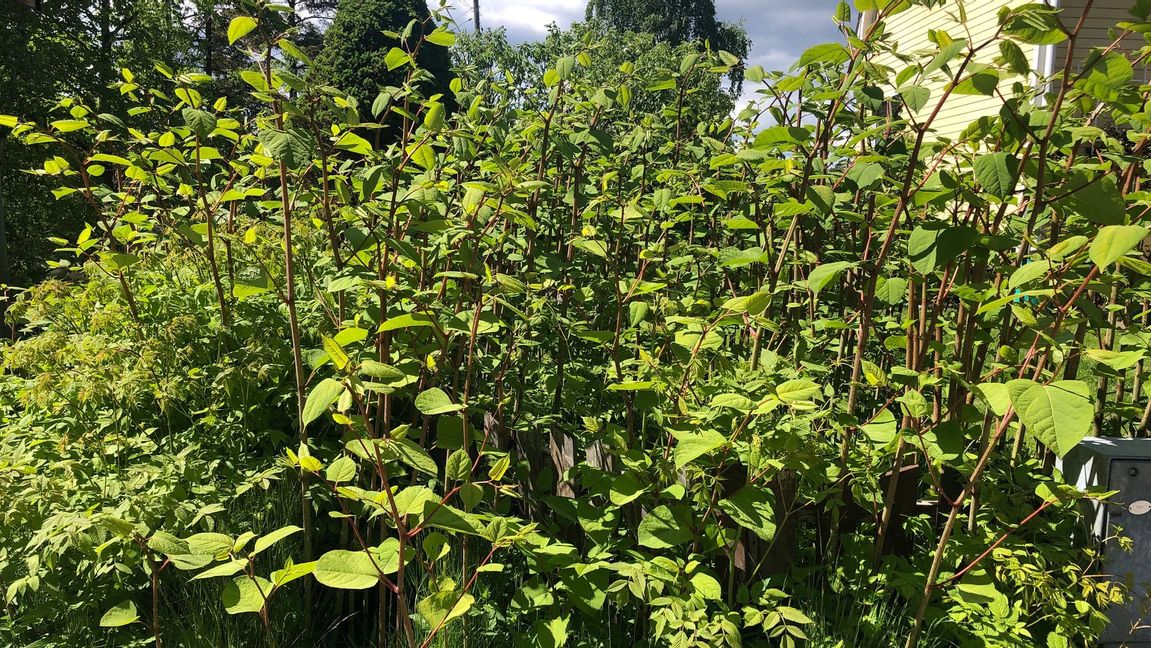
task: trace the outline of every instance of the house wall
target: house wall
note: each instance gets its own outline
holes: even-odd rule
[[[896,15],[886,21],[887,29],[899,44],[898,51],[904,53],[936,51],[937,47],[927,39],[928,29],[945,30],[953,39],[966,38],[971,43],[982,44],[994,36],[998,28],[998,11],[1003,7],[1024,5],[1028,0],[951,0],[942,6],[932,9],[917,6]],[[931,128],[937,136],[955,138],[972,121],[982,116],[997,114],[1003,103],[999,96],[953,95],[946,100]],[[1080,64],[1094,47],[1105,47],[1113,41],[1108,32],[1117,22],[1130,19],[1127,10],[1134,0],[1095,0],[1087,22],[1075,49],[1075,63]],[[1061,69],[1066,55],[1066,44],[1050,48],[1020,44],[1034,69],[1042,73],[1045,68],[1045,59],[1050,59],[1050,69]],[[941,100],[947,81],[945,73],[937,72],[933,80],[922,84],[931,90],[931,97],[923,109],[911,115],[919,121],[926,120]],[[1073,27],[1082,13],[1086,0],[1058,0],[1064,22]],[[999,91],[1009,97],[1012,83],[1021,79],[1001,69]],[[990,64],[999,53],[998,45],[992,44],[977,55],[974,61]],[[876,57],[876,62],[893,67],[898,72],[904,65],[891,55]],[[1122,42],[1125,46],[1138,47],[1141,41],[1140,35],[1131,35]],[[960,23],[959,16],[960,3],[966,15],[966,24]],[[952,72],[962,59],[958,56],[951,64]],[[895,87],[885,88],[889,94],[895,94]],[[929,54],[922,58],[925,63],[931,58]]]
[[[1111,45],[1120,32],[1114,28],[1118,22],[1134,20],[1127,10],[1133,5],[1134,0],[1096,0],[1093,4],[1086,23],[1076,43],[1073,57],[1077,70],[1093,48],[1105,48]],[[1086,0],[1060,0],[1059,5],[1062,11],[1061,18],[1070,30],[1076,25],[1086,5]],[[1141,34],[1129,34],[1120,40],[1120,47],[1129,50],[1140,48],[1144,42]],[[1067,42],[1055,46],[1055,65],[1057,69],[1061,67],[1066,56]],[[1151,81],[1151,68],[1143,66],[1136,70],[1136,80]]]

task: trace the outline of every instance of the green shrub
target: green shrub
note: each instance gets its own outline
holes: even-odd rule
[[[378,145],[346,93],[318,92],[276,67],[242,74],[266,108],[254,115],[200,94],[201,75],[174,74],[160,87],[119,86],[138,109],[113,119],[66,100],[60,121],[39,124],[1,117],[25,145],[74,146],[44,170],[98,209],[78,240],[61,242],[62,266],[82,275],[33,288],[10,311],[23,337],[5,348],[0,468],[0,574],[9,598],[6,636],[12,644],[339,645],[695,646],[786,645],[1069,645],[1090,641],[1125,590],[1097,573],[1097,548],[1085,537],[1079,503],[1107,496],[1066,486],[1051,462],[1089,433],[1130,434],[1143,430],[1146,334],[1143,159],[1090,123],[1080,108],[1094,104],[1142,150],[1147,114],[1130,71],[1109,53],[1116,75],[1065,86],[1036,104],[1036,91],[1001,83],[1005,109],[949,143],[930,136],[930,125],[883,109],[880,84],[898,77],[907,97],[934,75],[958,80],[974,50],[943,45],[894,71],[875,64],[882,29],[810,50],[790,74],[747,70],[762,98],[735,118],[690,108],[701,75],[730,73],[729,57],[691,51],[675,61],[596,68],[597,37],[566,42],[537,82],[463,69],[450,87],[458,112],[412,81],[424,76],[412,54],[454,42],[443,27],[398,41],[397,139]],[[1053,37],[1044,9],[1029,5],[1004,14],[1004,44]],[[265,61],[294,56],[289,32],[275,35]]]

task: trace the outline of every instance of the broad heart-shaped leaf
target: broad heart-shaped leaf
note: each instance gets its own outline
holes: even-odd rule
[[[325,470],[325,477],[328,481],[336,483],[348,482],[354,479],[356,474],[357,465],[355,461],[349,457],[343,456],[330,463]]]
[[[453,590],[447,590],[434,593],[417,602],[416,608],[421,617],[434,629],[466,613],[473,604],[475,599],[471,594],[458,592]]]
[[[1134,225],[1114,225],[1101,228],[1091,244],[1089,250],[1089,257],[1101,270],[1105,270],[1112,264],[1142,241],[1149,233],[1146,227]]]
[[[1126,351],[1119,351],[1100,349],[1086,349],[1087,355],[1097,362],[1108,366],[1117,371],[1121,371],[1131,367],[1140,361],[1144,356],[1144,350]]]
[[[984,192],[988,193],[1000,199],[1004,199],[1011,195],[1015,188],[1015,179],[1019,166],[1019,161],[1014,155],[1001,151],[980,156],[975,160],[974,167],[975,177]]]
[[[312,137],[305,131],[293,128],[288,130],[268,129],[260,132],[260,141],[267,155],[275,160],[282,161],[290,168],[297,168],[305,164],[311,157],[313,149]]]
[[[861,428],[873,443],[880,445],[886,445],[896,438],[898,430],[898,422],[892,412],[888,408],[883,408],[877,414],[873,416],[870,422],[861,425]]]
[[[371,144],[364,138],[350,131],[346,131],[334,144],[335,148],[345,151],[351,152],[363,155],[369,155],[373,150]]]
[[[898,90],[905,104],[912,113],[917,113],[924,108],[931,96],[931,92],[929,88],[918,85],[904,86]]]
[[[1025,263],[1013,272],[1008,280],[1008,289],[1014,289],[1027,284],[1037,279],[1046,275],[1051,269],[1050,263],[1045,260],[1033,261]]]
[[[836,42],[817,44],[809,48],[800,56],[799,60],[795,63],[794,68],[803,68],[815,64],[825,63],[836,65],[847,61],[850,57],[848,50],[843,44]]]
[[[102,627],[119,627],[133,623],[139,620],[138,612],[134,603],[130,600],[124,600],[107,611],[100,619],[99,624]]]
[[[221,596],[226,612],[231,615],[246,613],[259,613],[264,607],[267,597],[271,595],[273,587],[272,583],[266,579],[258,576],[251,578],[247,576],[239,576],[223,588]]]
[[[776,530],[776,525],[771,493],[767,490],[750,485],[746,485],[729,498],[720,500],[719,508],[729,515],[736,523],[750,531],[762,539],[770,542],[774,537]]]
[[[890,305],[895,305],[903,302],[907,295],[908,282],[905,278],[899,277],[888,277],[880,279],[877,285],[875,294],[876,298]]]
[[[977,237],[975,230],[964,226],[947,226],[946,224],[932,222],[917,227],[911,232],[908,242],[908,255],[914,268],[922,274],[927,274],[955,258],[967,250]]]
[[[252,31],[258,26],[258,22],[255,18],[248,16],[237,16],[230,21],[227,31],[228,43],[232,44]]]
[[[721,447],[726,443],[726,437],[713,430],[705,430],[700,433],[672,432],[676,439],[676,445],[673,451],[673,457],[677,469],[689,464],[696,459]]]
[[[326,553],[319,558],[312,573],[315,579],[323,585],[338,589],[365,589],[375,586],[378,582],[379,574],[368,553],[364,551],[333,550]]]
[[[1095,172],[1081,169],[1073,169],[1069,174],[1067,180],[1059,190],[1065,197],[1057,201],[1058,205],[1068,207],[1076,214],[1095,224],[1104,225],[1117,225],[1123,223],[1126,212],[1126,204],[1113,176],[1108,173],[1098,177]]]
[[[609,498],[612,504],[616,506],[622,506],[634,500],[644,493],[645,488],[635,476],[632,472],[627,472],[616,477],[613,481],[610,489]]]
[[[148,540],[147,544],[148,548],[156,552],[167,555],[185,555],[191,553],[188,543],[184,540],[177,537],[169,533],[161,531],[157,531]]]
[[[336,402],[344,392],[344,386],[340,381],[330,378],[326,378],[316,385],[309,393],[306,399],[303,411],[303,424],[307,425],[325,413],[328,407]]]
[[[789,405],[803,404],[811,401],[817,397],[820,393],[821,389],[820,385],[810,380],[802,379],[796,379],[787,381],[776,386],[775,391],[776,396],[783,402]]]
[[[981,383],[974,386],[974,392],[979,395],[996,416],[1003,416],[1011,405],[1010,393],[1007,385],[1002,383]]]
[[[281,540],[301,531],[300,527],[293,525],[288,525],[275,530],[256,539],[250,555],[256,555],[262,552]]]
[[[818,265],[809,275],[807,281],[807,285],[817,300],[822,289],[847,269],[855,266],[856,262],[841,261]]]
[[[182,110],[182,115],[186,125],[192,132],[202,139],[207,137],[216,127],[217,123],[216,117],[211,113],[201,110],[189,107]]]
[[[1041,3],[1035,2],[1013,8],[1001,21],[1003,32],[1016,40],[1033,45],[1047,45],[1059,43],[1067,38],[1066,29],[1061,25],[1057,15],[1059,10]]]
[[[640,522],[638,529],[638,541],[640,545],[654,549],[660,549],[672,547],[690,541],[692,535],[687,525],[683,523],[682,517],[675,514],[672,509],[665,505],[661,505],[649,512]]]
[[[1117,52],[1110,52],[1102,56],[1096,54],[1089,57],[1089,62],[1086,66],[1085,76],[1075,85],[1087,94],[1102,101],[1114,101],[1118,99],[1121,93],[1133,80],[1134,72],[1131,63],[1126,56]]]
[[[1094,409],[1089,397],[1089,386],[1080,380],[1055,381],[1047,385],[1037,384],[1030,387],[1015,399],[1018,416],[1029,432],[1058,456],[1062,457],[1085,437],[1092,428]]]
[[[431,388],[420,393],[415,399],[415,405],[420,412],[426,415],[435,415],[449,413],[458,411],[462,409],[462,405],[453,403],[447,393],[438,388]]]
[[[408,439],[395,439],[385,442],[381,448],[384,459],[396,459],[419,471],[434,477],[438,475],[438,467],[434,459],[422,448]]]

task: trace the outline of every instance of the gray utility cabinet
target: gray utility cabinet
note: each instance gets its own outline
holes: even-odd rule
[[[1147,595],[1151,587],[1151,439],[1094,438],[1089,436],[1062,459],[1059,467],[1067,482],[1082,488],[1095,487],[1118,491],[1105,506],[1094,502],[1091,507],[1092,535],[1099,541],[1120,533],[1133,541],[1132,551],[1123,551],[1114,540],[1103,545],[1103,572],[1114,576],[1115,580],[1128,583],[1132,590],[1132,601],[1125,607],[1114,607],[1109,611],[1111,622],[1097,644],[1104,648],[1137,647],[1151,648],[1151,598]]]

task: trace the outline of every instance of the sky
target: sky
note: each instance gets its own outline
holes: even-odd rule
[[[789,67],[807,47],[841,38],[831,19],[837,0],[716,0],[717,18],[728,22],[743,23],[753,43],[749,64],[759,64],[768,69],[779,69]],[[485,28],[503,26],[514,43],[543,38],[548,24],[554,22],[562,28],[583,19],[587,0],[480,0],[481,23]],[[462,26],[471,22],[471,0],[453,0],[454,16]]]
[[[752,42],[748,65],[760,65],[767,70],[785,70],[809,47],[816,44],[840,40],[841,36],[831,18],[836,5],[836,0],[715,0],[717,17],[725,22],[742,23]],[[583,19],[587,0],[480,0],[481,24],[485,29],[500,26],[505,27],[510,41],[521,42],[543,38],[548,25],[553,22],[562,28]],[[452,0],[454,18],[461,26],[470,25],[472,19],[471,0]]]

